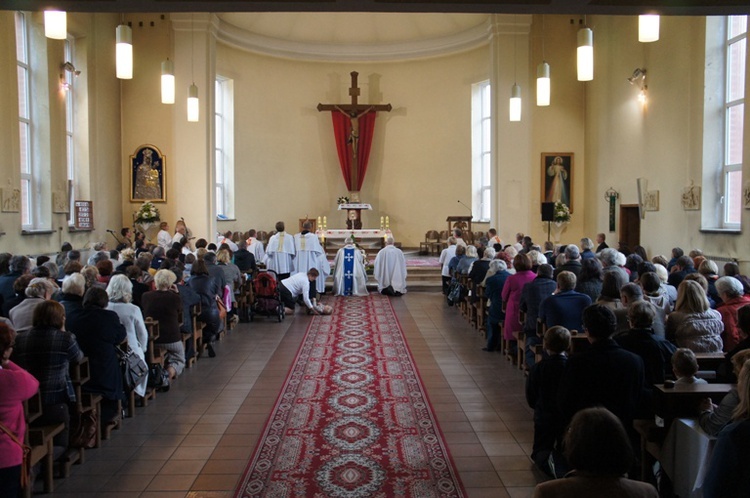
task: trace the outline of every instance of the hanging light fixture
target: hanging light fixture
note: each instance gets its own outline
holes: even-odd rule
[[[551,83],[550,76],[550,65],[544,61],[537,66],[537,106],[549,106],[550,104]]]
[[[199,107],[198,88],[194,82],[194,27],[193,18],[191,15],[191,74],[193,82],[188,89],[187,108],[187,120],[190,122],[199,122]]]
[[[659,41],[660,15],[649,14],[647,15],[639,15],[639,42],[645,43]]]
[[[175,104],[175,87],[174,64],[168,57],[166,60],[161,63],[161,102],[164,104]]]
[[[199,122],[199,108],[198,87],[194,83],[190,85],[188,92],[187,105],[187,120],[190,122]]]
[[[47,38],[54,39],[63,40],[67,38],[67,34],[66,11],[46,10],[44,13],[45,35]]]
[[[577,79],[580,81],[589,81],[593,80],[594,70],[593,41],[593,32],[589,27],[585,27],[578,30],[577,41]]]
[[[543,62],[537,66],[537,85],[536,89],[537,93],[536,97],[537,101],[537,106],[550,106],[550,67],[544,58],[545,53],[544,34],[545,31],[544,26],[544,15],[542,15],[542,56]]]
[[[116,76],[120,79],[132,79],[133,75],[133,63],[132,40],[132,29],[127,25],[123,23],[116,27]]]
[[[509,102],[509,120],[512,122],[517,122],[521,120],[521,111],[522,107],[521,94],[521,89],[517,82],[517,45],[516,41],[517,37],[515,30],[517,27],[515,21],[514,23],[514,83],[511,90],[511,96]]]
[[[515,84],[512,87],[510,100],[509,115],[509,120],[512,122],[517,122],[521,121],[521,112],[522,106],[521,93],[521,89],[519,85]]]

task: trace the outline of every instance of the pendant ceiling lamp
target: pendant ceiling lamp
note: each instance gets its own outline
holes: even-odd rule
[[[199,107],[198,88],[194,82],[194,25],[193,18],[191,15],[191,74],[193,82],[189,87],[188,91],[187,106],[187,120],[190,122],[199,122]]]
[[[161,102],[164,104],[175,104],[175,87],[174,64],[170,59],[167,59],[161,63]]]
[[[593,38],[593,31],[587,27],[579,29],[577,36],[577,79],[580,81],[589,81],[593,80],[594,74]]]
[[[519,122],[521,118],[522,101],[521,100],[521,89],[517,82],[517,45],[516,41],[517,35],[515,31],[518,27],[514,21],[514,33],[513,35],[514,39],[514,83],[511,90],[511,96],[509,102],[509,120],[512,122]]]
[[[639,15],[639,42],[645,43],[659,41],[660,18],[659,15],[648,14],[648,15]]]
[[[537,93],[536,98],[537,102],[537,106],[550,106],[550,93],[551,89],[550,80],[550,67],[544,58],[545,53],[544,36],[545,29],[544,28],[544,15],[542,15],[542,56],[543,62],[537,66],[537,85],[536,89]]]
[[[116,29],[116,74],[118,79],[132,79],[133,75],[133,62],[132,39],[132,31],[129,25],[121,24]]]
[[[54,10],[45,10],[44,15],[45,37],[53,39],[63,40],[67,38],[67,29],[66,12]]]

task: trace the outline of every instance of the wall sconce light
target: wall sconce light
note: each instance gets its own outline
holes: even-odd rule
[[[633,72],[631,77],[627,78],[627,79],[631,85],[637,86],[640,90],[637,98],[639,103],[644,107],[647,103],[647,93],[648,87],[646,83],[646,78],[647,70],[644,68],[636,68]]]
[[[67,30],[66,13],[65,11],[51,10],[46,10],[44,13],[45,37],[53,39],[63,40],[67,38]]]
[[[81,71],[76,69],[72,62],[67,61],[60,65],[61,72],[60,75],[60,82],[61,90],[65,91],[69,90],[73,80],[69,80],[66,76],[66,72],[71,73],[75,78],[81,74]]]

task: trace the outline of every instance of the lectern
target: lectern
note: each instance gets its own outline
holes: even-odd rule
[[[473,243],[472,220],[472,215],[466,216],[448,216],[446,220],[448,223],[448,228],[450,232],[459,227],[462,231],[464,240],[468,243]]]

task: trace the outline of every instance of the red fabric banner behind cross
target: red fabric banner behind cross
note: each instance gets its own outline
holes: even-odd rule
[[[372,111],[358,117],[359,130],[357,164],[357,177],[358,181],[356,186],[352,184],[351,166],[352,146],[350,141],[351,135],[351,121],[350,117],[341,112],[331,112],[332,116],[335,140],[341,169],[348,191],[359,191],[363,183],[368,164],[375,124],[376,112]]]

